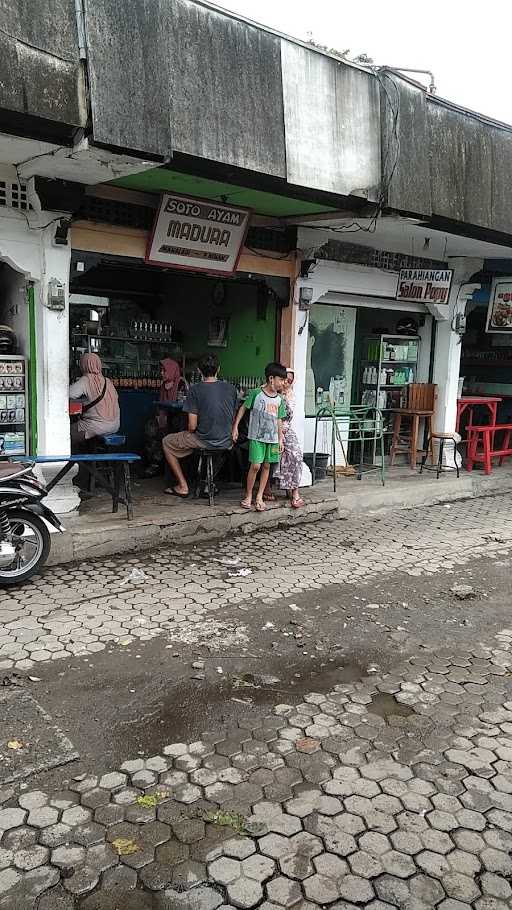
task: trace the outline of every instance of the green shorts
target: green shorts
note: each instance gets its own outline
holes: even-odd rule
[[[255,440],[249,440],[249,462],[252,464],[260,464],[265,463],[274,464],[279,463],[280,458],[279,445],[278,443],[271,444],[262,442]]]

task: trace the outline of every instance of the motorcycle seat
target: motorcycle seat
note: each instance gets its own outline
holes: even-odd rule
[[[4,481],[26,473],[32,466],[27,464],[19,463],[0,462],[0,481]]]

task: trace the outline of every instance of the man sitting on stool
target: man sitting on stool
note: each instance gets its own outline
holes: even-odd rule
[[[177,484],[165,490],[166,494],[184,498],[188,497],[190,491],[179,461],[199,449],[213,449],[224,450],[232,447],[231,430],[237,404],[237,392],[233,385],[217,378],[219,367],[218,358],[213,354],[206,354],[199,360],[198,367],[202,377],[202,381],[190,387],[183,408],[188,414],[188,430],[165,436],[162,442],[163,452],[170,469],[177,479]]]

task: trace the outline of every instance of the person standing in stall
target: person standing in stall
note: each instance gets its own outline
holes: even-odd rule
[[[80,363],[81,377],[69,387],[69,399],[82,401],[82,410],[79,419],[71,425],[71,446],[72,452],[78,451],[86,441],[97,436],[117,433],[120,425],[120,413],[118,395],[111,380],[103,375],[100,357],[95,353],[86,353],[81,356]]]
[[[274,475],[278,481],[280,489],[285,490],[287,495],[291,499],[291,508],[300,508],[305,504],[300,495],[300,483],[302,475],[303,461],[303,455],[298,438],[292,426],[292,422],[295,404],[295,397],[293,388],[295,375],[293,370],[287,367],[287,382],[283,391],[286,413],[283,419],[283,450],[279,464],[276,468]]]
[[[164,455],[161,442],[168,432],[168,413],[164,407],[158,408],[156,414],[149,419],[145,426],[145,447],[147,466],[144,476],[149,477],[155,476],[160,473],[164,460]],[[182,374],[180,366],[176,361],[170,358],[166,358],[161,361],[161,376],[162,380],[160,391],[159,402],[163,404],[177,401],[180,391],[188,392],[188,385]]]
[[[259,486],[255,501],[255,509],[259,512],[265,511],[266,507],[263,497],[269,477],[271,464],[278,464],[283,447],[282,421],[286,413],[284,402],[281,393],[286,383],[287,375],[285,367],[277,363],[269,363],[265,369],[266,384],[249,392],[237,415],[233,425],[232,436],[235,445],[238,439],[238,427],[246,411],[250,411],[250,418],[248,435],[249,441],[249,468],[246,485],[246,495],[240,506],[246,510],[252,510],[252,496],[256,479],[259,473]]]

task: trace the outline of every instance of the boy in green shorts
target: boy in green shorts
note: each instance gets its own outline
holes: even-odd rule
[[[250,465],[247,477],[246,496],[241,503],[242,508],[249,510],[252,508],[252,494],[257,475],[260,474],[258,491],[255,502],[256,511],[264,511],[266,506],[263,500],[263,495],[269,476],[271,464],[279,462],[283,447],[282,420],[287,412],[281,394],[287,379],[286,368],[277,363],[269,363],[265,369],[266,382],[261,388],[252,390],[247,396],[236,417],[233,427],[232,436],[235,444],[238,439],[238,426],[246,411],[250,411],[248,438],[249,438],[249,459]]]

